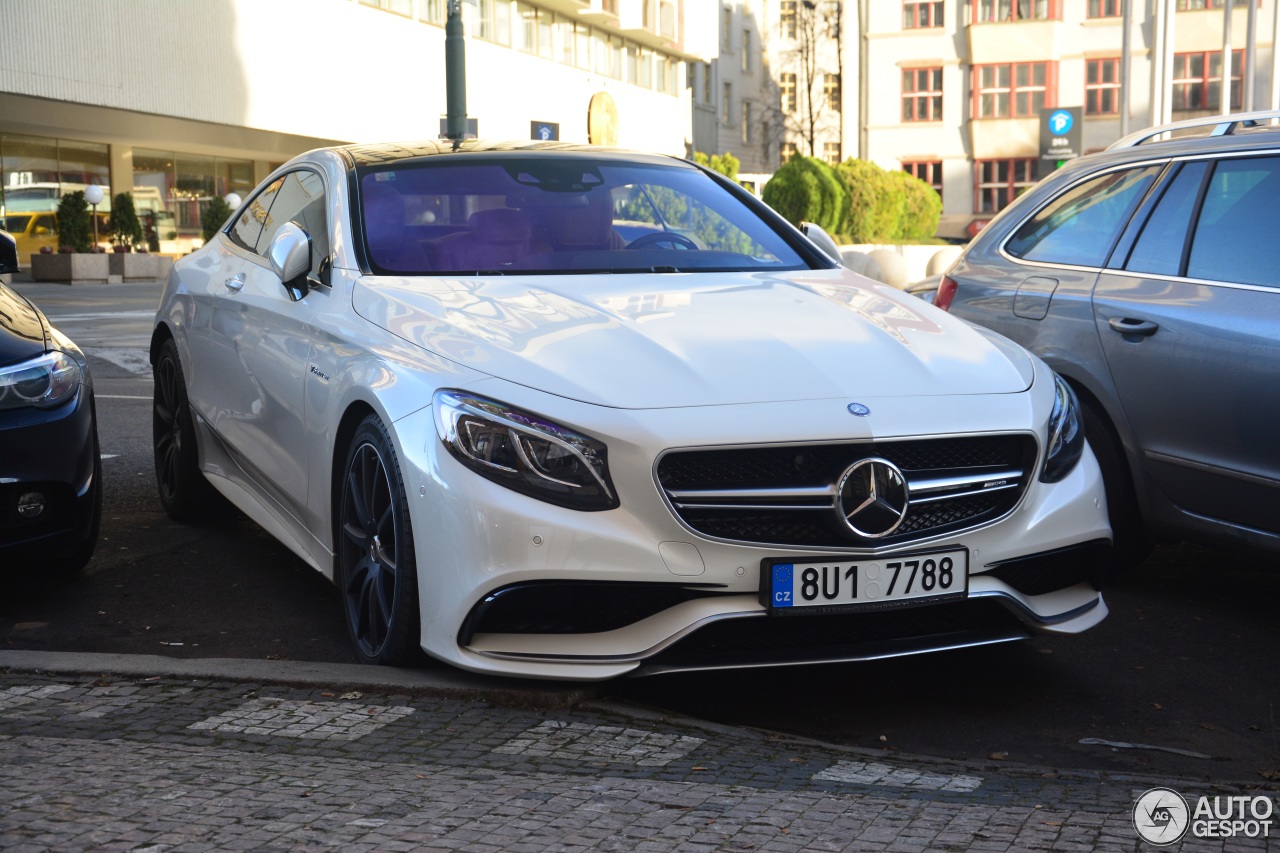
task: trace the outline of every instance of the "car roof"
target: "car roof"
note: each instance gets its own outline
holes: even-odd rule
[[[466,158],[477,155],[504,158],[524,158],[530,156],[549,156],[663,165],[682,165],[692,167],[691,163],[672,156],[564,142],[468,140],[456,145],[451,140],[423,140],[402,142],[359,144],[340,146],[336,149],[346,155],[356,167],[376,166],[395,162],[439,156]]]

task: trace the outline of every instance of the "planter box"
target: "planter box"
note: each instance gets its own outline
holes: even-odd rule
[[[110,273],[108,254],[77,253],[65,254],[36,254],[31,255],[30,271],[35,281],[51,281],[73,283],[106,282]]]
[[[157,277],[158,257],[148,254],[126,253],[111,253],[107,255],[109,259],[109,271],[112,276],[120,276],[125,279],[151,279]]]

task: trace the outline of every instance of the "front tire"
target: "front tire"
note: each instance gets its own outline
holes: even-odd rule
[[[346,457],[336,521],[337,577],[347,624],[358,658],[365,663],[398,666],[411,665],[421,659],[416,557],[404,484],[390,437],[380,419],[370,414],[357,427]]]
[[[158,490],[161,503],[169,516],[176,521],[193,521],[206,517],[211,509],[219,504],[217,493],[200,470],[196,435],[176,343],[170,338],[162,345],[154,369],[153,414],[153,449]]]
[[[1153,545],[1146,532],[1139,507],[1130,469],[1120,443],[1103,411],[1089,400],[1080,399],[1086,437],[1094,453],[1102,473],[1113,537],[1113,547],[1110,559],[1095,572],[1094,583],[1099,585],[1141,564],[1152,551]]]

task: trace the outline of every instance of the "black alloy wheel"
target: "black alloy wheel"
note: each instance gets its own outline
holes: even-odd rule
[[[361,662],[397,666],[411,665],[420,659],[417,571],[412,532],[404,486],[389,435],[379,418],[370,414],[357,428],[347,455],[337,515],[337,575],[349,632]]]
[[[153,412],[153,448],[158,491],[161,502],[167,514],[175,520],[189,521],[204,517],[215,503],[218,495],[200,471],[196,434],[176,343],[170,338],[162,346],[154,368]]]

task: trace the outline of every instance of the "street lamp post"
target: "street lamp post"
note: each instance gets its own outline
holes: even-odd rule
[[[96,206],[104,200],[104,191],[100,185],[92,184],[87,186],[84,192],[85,199],[89,202],[93,210],[92,214],[94,235],[93,248],[96,251],[98,244],[98,222],[96,214]]]

